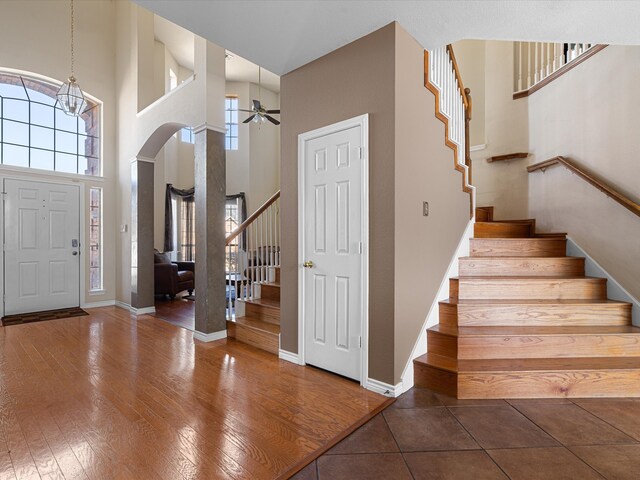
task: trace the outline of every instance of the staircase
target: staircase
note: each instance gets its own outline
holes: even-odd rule
[[[415,385],[425,387],[460,398],[620,397],[640,396],[640,329],[631,325],[631,304],[607,299],[606,279],[585,277],[585,258],[566,257],[566,234],[535,234],[535,220],[509,221],[493,221],[493,208],[485,207],[476,210],[476,222],[469,257],[459,258],[459,277],[450,279],[450,299],[439,302],[439,324],[427,331],[428,353],[414,360]]]
[[[280,321],[280,224],[279,205],[280,191],[278,190],[260,207],[227,236],[226,243],[227,309],[227,336],[277,355],[279,351]]]
[[[227,320],[227,336],[277,355],[279,351],[280,321],[280,267],[271,267],[270,281],[259,282],[260,298],[255,298],[243,300],[237,300],[237,312],[244,310],[244,315]]]

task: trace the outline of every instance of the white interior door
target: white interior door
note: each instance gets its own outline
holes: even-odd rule
[[[363,314],[363,230],[362,225],[363,183],[362,126],[354,126],[339,131],[305,141],[304,150],[304,206],[304,237],[302,241],[302,257],[305,262],[303,284],[304,359],[306,363],[361,381],[361,333]]]
[[[6,179],[4,183],[4,263],[5,315],[34,312],[79,306],[80,292],[80,261],[79,186]]]

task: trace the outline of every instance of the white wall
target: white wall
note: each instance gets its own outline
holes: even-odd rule
[[[504,162],[487,163],[485,159],[497,155],[528,151],[527,100],[513,100],[513,42],[468,40],[453,44],[464,84],[470,88],[473,101],[473,117],[470,125],[472,146],[485,145],[482,149],[472,152],[473,172],[473,184],[477,190],[477,206],[495,206],[495,217],[501,219],[511,219],[526,218],[528,214],[528,180],[523,159]]]
[[[567,156],[589,169],[640,203],[640,162],[637,155],[640,150],[640,119],[637,114],[640,103],[640,90],[636,87],[640,74],[640,47],[609,46],[529,97],[529,131],[532,156],[529,163],[538,162],[557,155]],[[541,230],[566,232],[627,290],[636,298],[640,298],[640,219],[632,213],[562,167],[554,167],[543,173],[529,174],[530,214],[536,218]]]
[[[104,238],[103,242],[104,268],[104,292],[90,295],[85,284],[86,302],[100,302],[114,300],[116,293],[115,266],[116,262],[115,242],[116,238],[116,170],[117,160],[116,137],[116,82],[113,73],[115,69],[115,6],[113,2],[80,2],[76,4],[75,59],[75,74],[83,90],[103,102],[102,135],[102,153],[103,179],[78,178],[86,187],[85,205],[88,205],[88,187],[95,186],[104,188]],[[29,2],[5,1],[0,5],[0,68],[8,68],[40,74],[60,82],[65,81],[70,74],[69,53],[69,16],[68,3],[34,0]],[[46,175],[34,175],[25,169],[24,174],[36,179],[56,180],[61,177]],[[88,283],[88,255],[84,255],[84,266]],[[84,245],[88,245],[88,230],[83,239]],[[84,214],[88,225],[88,206]]]

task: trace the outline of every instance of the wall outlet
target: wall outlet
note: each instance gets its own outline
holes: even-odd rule
[[[429,203],[426,201],[424,201],[423,204],[423,216],[425,216],[425,217],[429,215]]]
[[[120,225],[120,232],[122,233],[126,233],[128,229],[128,225],[127,224],[124,224]]]

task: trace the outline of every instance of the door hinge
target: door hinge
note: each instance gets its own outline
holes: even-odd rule
[[[360,242],[358,244],[358,252],[359,254],[363,254],[363,244],[364,243]]]
[[[362,338],[360,335],[359,340],[359,345],[361,349],[362,347]]]
[[[363,158],[363,147],[357,147],[358,149],[358,157],[361,161]]]

